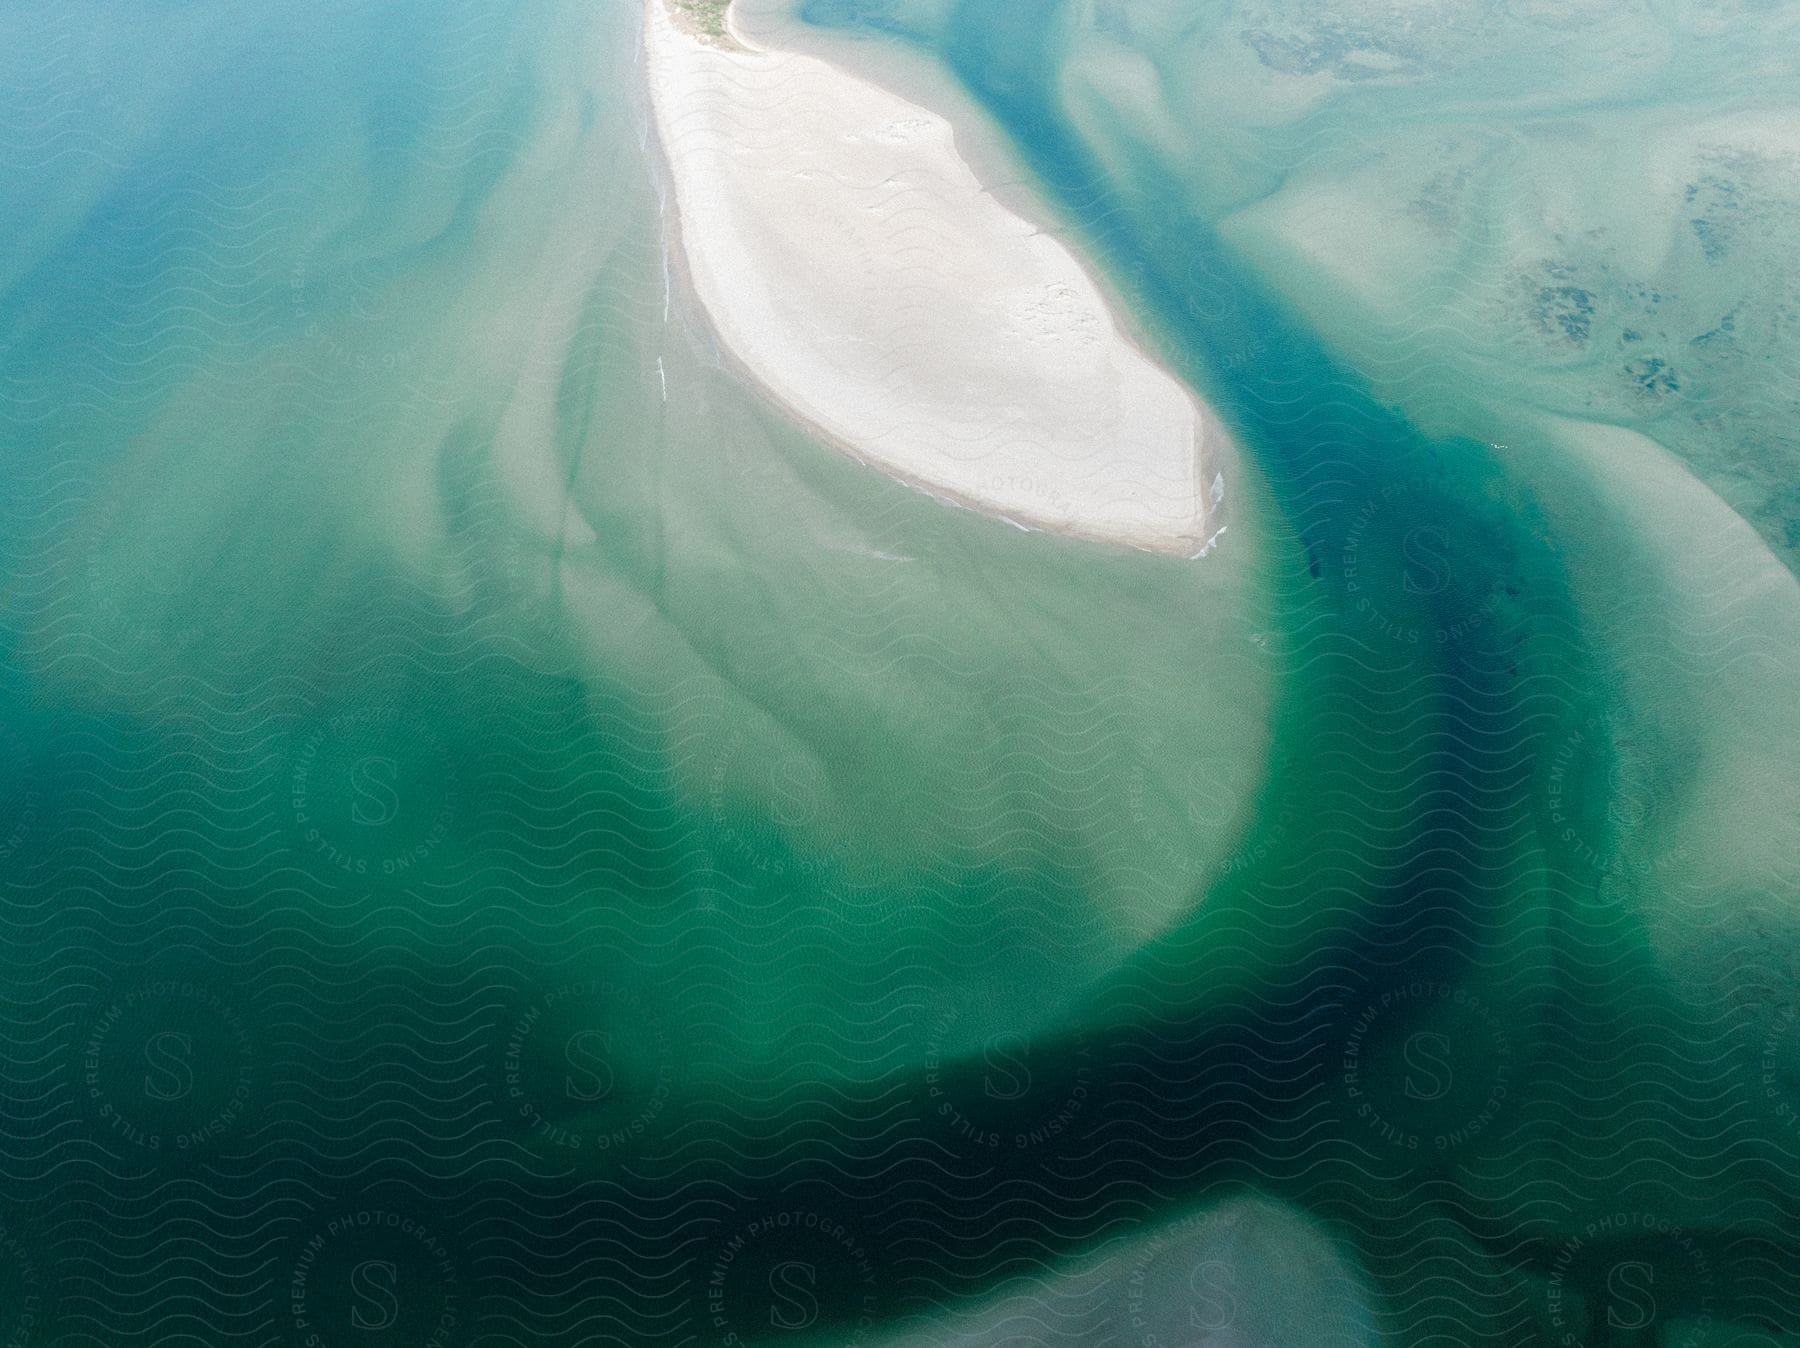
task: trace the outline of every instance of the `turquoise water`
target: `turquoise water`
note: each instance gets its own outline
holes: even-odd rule
[[[218,6],[97,7],[6,18],[0,319],[5,788],[0,799],[8,1016],[0,1142],[0,1341],[45,1344],[960,1342],[1235,1342],[1772,1344],[1796,1329],[1792,853],[1790,576],[1681,467],[1552,420],[1509,363],[1482,372],[1441,340],[1456,393],[1407,365],[1331,268],[1299,269],[1283,194],[1308,173],[1339,184],[1308,128],[1376,134],[1373,84],[1287,127],[1252,104],[1215,140],[1157,131],[1115,58],[1366,62],[1377,40],[1344,23],[1310,40],[1216,6],[818,3],[800,15],[872,71],[929,56],[960,81],[1177,371],[1218,404],[1245,445],[1227,546],[1196,565],[1027,534],[935,504],[811,442],[732,378],[663,258],[666,220],[635,67],[635,7],[468,1],[247,15]],[[1160,85],[1187,116],[1210,105],[1171,72]],[[1729,381],[1694,415],[1730,415]]]

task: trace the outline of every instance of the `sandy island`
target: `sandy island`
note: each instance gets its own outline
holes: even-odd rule
[[[652,109],[673,185],[681,248],[695,292],[728,351],[782,404],[852,455],[923,490],[1020,525],[1185,555],[1198,553],[1213,535],[1223,484],[1214,458],[1225,433],[1214,415],[1124,335],[1093,280],[1065,245],[990,197],[957,151],[947,120],[813,56],[757,47],[734,28],[723,37],[703,35],[687,10],[678,26],[663,0],[645,0],[647,63]]]

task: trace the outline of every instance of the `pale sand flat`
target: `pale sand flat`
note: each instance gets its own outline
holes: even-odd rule
[[[1215,416],[1122,333],[1094,280],[1065,245],[993,200],[958,153],[946,119],[812,56],[756,47],[734,30],[734,44],[710,43],[677,28],[662,0],[646,0],[647,65],[652,108],[673,183],[682,251],[696,293],[725,347],[776,400],[854,456],[911,485],[1023,526],[1191,556],[1215,533],[1223,430]]]

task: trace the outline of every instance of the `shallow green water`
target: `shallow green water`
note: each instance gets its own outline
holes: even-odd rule
[[[219,6],[103,7],[6,19],[0,314],[5,790],[0,795],[8,1024],[0,1081],[0,1341],[43,1344],[390,1343],[1034,1342],[1366,1343],[1779,1343],[1799,1304],[1792,931],[1791,578],[1672,464],[1652,483],[1522,396],[1511,364],[1483,383],[1449,355],[1460,394],[1350,340],[1348,291],[1289,264],[1277,207],[1313,152],[1306,122],[1182,151],[1096,51],[1262,53],[1229,12],[1134,4],[823,5],[802,12],[872,69],[931,53],[965,83],[1178,371],[1219,404],[1244,442],[1226,545],[1198,564],[1091,549],[947,510],[811,443],[730,377],[664,261],[660,194],[636,84],[634,7],[468,2],[246,16]],[[1206,1224],[1250,1197],[1285,1209],[1234,1245]],[[1330,113],[1354,137],[1359,94]]]

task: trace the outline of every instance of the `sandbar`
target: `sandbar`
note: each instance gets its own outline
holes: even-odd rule
[[[878,469],[938,497],[1026,527],[1187,556],[1200,553],[1220,529],[1222,427],[1215,414],[1123,332],[1095,281],[1063,242],[995,200],[961,156],[946,118],[812,55],[755,45],[726,16],[718,36],[673,19],[665,0],[645,0],[646,66],[654,124],[670,177],[684,271],[723,347],[768,394],[829,442]]]

